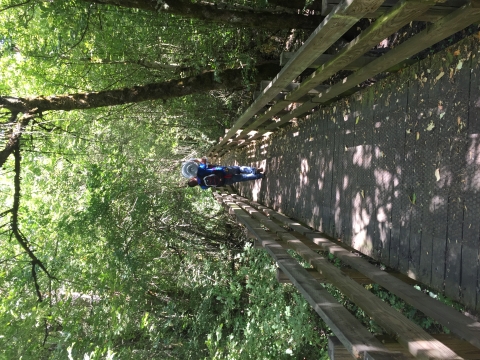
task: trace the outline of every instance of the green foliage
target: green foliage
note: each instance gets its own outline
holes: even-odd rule
[[[202,154],[234,121],[251,99],[250,91],[244,89],[231,93],[219,91],[163,102],[152,102],[83,111],[47,113],[31,121],[23,134],[20,149],[21,154],[19,228],[28,246],[53,276],[49,277],[35,264],[12,234],[11,227],[15,188],[12,157],[1,170],[0,187],[0,359],[56,359],[237,358],[258,358],[323,357],[326,338],[325,327],[300,296],[289,286],[278,285],[273,279],[273,265],[267,256],[243,245],[241,230],[224,213],[208,192],[185,188],[185,180],[179,178],[179,165],[184,159]],[[217,71],[242,66],[247,76],[261,55],[260,44],[288,34],[271,34],[251,29],[237,29],[132,9],[104,6],[78,1],[25,1],[0,0],[0,94],[21,97],[97,91],[181,78],[209,70]],[[11,129],[8,111],[0,112],[0,135],[7,138]],[[254,6],[263,7],[267,2],[261,1]]]
[[[279,285],[275,279],[275,267],[268,255],[264,252],[247,247],[244,251],[236,254],[229,264],[224,264],[223,270],[214,273],[211,279],[213,286],[209,287],[204,295],[201,307],[211,307],[210,311],[201,313],[215,314],[215,320],[211,319],[198,318],[196,324],[212,323],[218,325],[211,329],[206,342],[210,358],[219,359],[248,359],[254,357],[260,359],[303,358],[323,358],[326,354],[327,331],[325,325],[296,290],[290,285]]]

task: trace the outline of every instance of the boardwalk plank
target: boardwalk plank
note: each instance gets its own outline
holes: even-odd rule
[[[339,101],[336,107],[336,114],[334,114],[336,120],[335,125],[335,150],[333,162],[334,163],[332,181],[331,204],[333,212],[333,222],[332,235],[337,238],[342,237],[343,220],[342,214],[344,212],[342,207],[344,194],[343,189],[343,169],[342,162],[344,150],[344,123],[343,119],[345,115],[345,101]]]
[[[412,175],[412,185],[416,198],[415,204],[411,209],[411,213],[409,261],[409,275],[418,279],[421,275],[421,262],[422,254],[431,257],[431,250],[428,245],[423,250],[423,236],[425,235],[427,243],[432,231],[432,229],[425,225],[428,221],[428,214],[432,188],[433,188],[431,180],[435,179],[433,169],[430,173],[430,168],[426,163],[426,158],[434,158],[434,145],[432,149],[430,132],[426,130],[429,120],[429,93],[428,79],[434,75],[431,72],[431,62],[429,57],[420,62],[416,68],[412,80],[416,85],[415,93],[417,91],[416,103],[412,103],[409,110],[414,128],[414,142],[415,144],[413,156],[414,171]]]
[[[463,302],[471,309],[476,309],[480,314],[480,297],[478,294],[480,291],[480,242],[479,238],[480,234],[480,223],[477,216],[480,212],[480,204],[478,184],[480,183],[480,108],[477,104],[480,99],[480,64],[476,57],[472,57],[472,67],[470,89],[469,116],[467,130],[467,137],[466,164],[465,168],[466,176],[464,187],[464,193],[465,205],[463,234],[464,244],[462,248],[462,259],[461,290],[463,298]],[[471,41],[471,49],[473,54],[477,54],[479,49],[478,41]]]
[[[385,80],[376,84],[375,108],[372,139],[373,153],[373,166],[372,177],[375,181],[374,188],[374,212],[372,220],[375,229],[373,241],[373,246],[375,250],[376,259],[388,265],[390,253],[391,207],[386,204],[392,204],[392,199],[393,173],[395,169],[393,165],[393,158],[392,154],[396,151],[388,141],[386,131],[389,126],[390,117],[395,108],[395,96],[391,96],[394,89],[394,82]]]
[[[401,232],[402,222],[402,197],[404,193],[402,189],[403,185],[402,182],[404,177],[403,168],[404,168],[406,127],[406,122],[409,86],[410,82],[408,71],[404,71],[398,75],[398,80],[391,83],[395,85],[392,91],[392,97],[395,105],[389,117],[388,125],[384,134],[389,148],[384,151],[392,160],[394,169],[392,171],[393,176],[392,199],[392,215],[391,234],[390,261],[389,265],[394,268],[399,268]]]

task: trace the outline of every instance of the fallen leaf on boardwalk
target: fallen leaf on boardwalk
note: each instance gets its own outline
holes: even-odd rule
[[[440,173],[438,167],[435,171],[436,182],[437,181],[441,180],[440,179]]]
[[[446,114],[444,113],[446,112],[442,112],[439,116],[441,120],[444,116]]]
[[[359,120],[359,116],[357,116],[356,119],[355,124],[358,124]]]
[[[445,75],[445,74],[442,70],[437,77],[434,79],[437,81]]]
[[[455,57],[456,56],[460,55],[460,51],[458,48],[454,53]]]
[[[419,140],[420,136],[420,134],[418,131],[416,134],[416,140]]]
[[[462,69],[463,65],[463,61],[462,60],[460,61],[459,62],[456,68],[458,70]]]
[[[406,132],[408,134],[412,133],[411,132],[411,129],[407,129]]]
[[[415,204],[416,202],[416,195],[414,192],[411,198],[409,198],[412,204]]]
[[[454,68],[451,68],[450,71],[450,79],[452,79],[454,74]]]
[[[426,130],[428,131],[432,131],[435,127],[435,126],[432,120],[427,127]]]
[[[364,191],[365,190],[361,190],[361,194],[362,198],[365,198]]]

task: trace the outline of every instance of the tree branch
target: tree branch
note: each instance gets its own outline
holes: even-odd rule
[[[19,244],[20,244],[32,261],[31,261],[33,268],[36,264],[41,268],[50,279],[56,279],[56,277],[52,276],[41,261],[39,260],[30,248],[27,240],[23,235],[20,230],[18,224],[18,216],[20,205],[20,171],[21,169],[20,164],[21,158],[20,154],[19,145],[17,144],[14,149],[15,166],[14,189],[15,189],[14,196],[14,200],[12,210],[12,231],[14,236]],[[36,277],[36,271],[35,274]]]
[[[9,213],[11,213],[13,209],[9,209],[1,213],[0,214],[0,218],[4,216]]]
[[[0,153],[0,167],[3,166],[7,159],[17,146],[19,146],[19,143],[22,133],[33,117],[33,116],[29,115],[25,115],[27,116],[23,116],[20,122],[17,122],[16,126],[12,130],[12,132],[8,141],[4,149]],[[13,124],[17,120],[18,112],[12,112],[11,121]],[[1,101],[1,96],[0,99]]]
[[[10,5],[0,9],[0,12],[5,11],[9,9],[22,6],[27,4],[31,2],[31,0],[27,0],[27,1],[21,3],[15,4]]]
[[[35,289],[37,294],[38,302],[42,302],[44,300],[40,291],[40,287],[38,283],[38,280],[36,271],[35,267],[36,265],[34,261],[31,262],[32,266],[31,272],[34,280]]]
[[[68,53],[80,44],[83,40],[84,39],[89,27],[90,16],[91,14],[91,10],[92,9],[88,8],[86,24],[84,29],[81,35],[79,40],[68,49],[65,53]]]

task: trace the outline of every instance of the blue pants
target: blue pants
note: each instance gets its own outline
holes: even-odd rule
[[[242,173],[234,175],[233,174],[232,178],[225,178],[225,185],[231,185],[234,183],[247,181],[259,179],[263,178],[263,174],[249,173]]]
[[[226,166],[225,169],[226,172],[234,175],[245,174],[256,174],[256,169],[255,167],[241,166]]]

